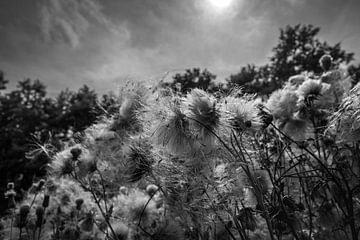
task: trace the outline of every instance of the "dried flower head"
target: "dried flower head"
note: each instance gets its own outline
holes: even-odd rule
[[[296,111],[297,110],[295,106],[296,106],[298,99],[298,97],[295,91],[293,91],[285,89],[281,89],[276,91],[272,93],[269,99],[266,104],[266,106],[274,117],[276,119],[287,119],[291,118]]]
[[[360,84],[357,84],[350,92],[349,96],[343,99],[343,100],[337,111],[332,115],[330,119],[330,123],[327,131],[331,132],[336,135],[338,140],[348,142],[355,142],[360,140],[360,96]]]
[[[162,145],[166,147],[171,151],[175,153],[186,153],[190,151],[194,145],[194,141],[190,130],[190,124],[189,120],[180,108],[180,103],[176,99],[170,107],[167,115],[164,119],[158,119],[160,120],[156,129],[153,136],[156,143]]]
[[[19,212],[19,216],[18,216],[19,218],[17,224],[18,227],[21,228],[25,227],[27,223],[28,214],[30,213],[30,206],[28,205],[22,205],[20,208]]]
[[[120,134],[129,131],[136,132],[141,129],[142,122],[139,119],[139,115],[142,110],[146,104],[144,99],[147,91],[144,86],[137,85],[133,91],[129,91],[123,94],[119,111],[118,115],[115,115],[111,124],[110,129]]]
[[[14,189],[14,183],[13,182],[9,182],[7,185],[7,189],[10,190]]]
[[[325,55],[322,56],[319,61],[320,65],[324,71],[329,71],[332,65],[333,59],[330,55],[325,54]]]
[[[253,96],[246,96],[239,98],[232,96],[226,97],[222,107],[223,109],[225,121],[230,127],[239,132],[247,130],[259,130],[262,124],[261,116],[260,115],[260,111],[258,107],[259,102],[254,99]]]
[[[126,154],[127,157],[125,165],[125,174],[129,182],[136,182],[138,181],[151,171],[151,167],[154,161],[149,151],[143,149],[143,148],[136,146],[129,146],[128,152]]]
[[[311,103],[315,100],[317,100],[322,93],[322,83],[318,80],[307,79],[307,80],[302,83],[299,87],[297,91],[300,98],[299,100],[302,100],[309,105]]]
[[[73,158],[71,153],[69,149],[67,149],[55,155],[54,159],[51,164],[51,168],[54,173],[60,175],[66,175],[70,174],[74,171],[74,167]]]
[[[150,195],[148,196],[153,196],[159,189],[159,187],[153,184],[149,184],[146,188],[146,192]]]
[[[204,91],[199,89],[194,89],[189,93],[188,93],[186,98],[184,102],[187,110],[186,113],[192,121],[193,129],[196,133],[197,137],[202,140],[205,140],[206,143],[211,143],[214,137],[213,133],[217,128],[219,124],[220,113],[216,107],[216,99],[212,96]]]
[[[77,169],[76,169],[78,177],[84,177],[95,172],[98,169],[97,162],[94,156],[96,154],[94,154],[87,150],[83,150],[83,153],[79,159],[77,163]]]
[[[22,219],[26,219],[28,215],[30,212],[30,206],[28,205],[22,205],[20,208],[19,212],[20,214],[20,218]]]
[[[36,214],[36,226],[39,227],[43,224],[43,222],[44,212],[45,212],[43,207],[41,206],[37,206],[35,214]]]
[[[303,75],[293,75],[295,76],[291,76],[288,81],[287,85],[284,87],[288,87],[292,89],[295,89],[299,86],[304,82],[306,77]]]
[[[124,195],[128,195],[128,188],[124,186],[121,186],[120,189],[120,193]]]
[[[75,200],[76,208],[77,210],[81,210],[81,206],[83,205],[84,201],[84,199],[83,198],[79,198]]]
[[[82,153],[82,149],[78,147],[73,147],[72,149],[71,147],[70,153],[72,154],[73,160],[77,160],[81,153]]]
[[[10,208],[11,209],[16,207],[15,196],[16,196],[16,192],[12,189],[5,192],[5,198],[9,199],[8,200],[8,208]]]

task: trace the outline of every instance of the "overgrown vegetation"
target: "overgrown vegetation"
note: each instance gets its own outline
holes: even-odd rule
[[[219,91],[211,91],[205,86],[199,88],[190,84],[185,88],[179,87],[179,75],[172,85],[149,88],[139,84],[132,84],[123,88],[118,98],[104,97],[102,104],[98,104],[103,114],[94,115],[95,123],[78,121],[77,134],[70,134],[62,146],[49,142],[45,144],[39,143],[28,152],[27,159],[43,166],[43,173],[37,175],[28,191],[20,191],[21,181],[9,181],[5,184],[6,212],[1,221],[1,238],[6,239],[111,239],[115,240],[152,239],[202,239],[272,239],[345,239],[358,240],[360,230],[360,170],[359,161],[360,119],[359,115],[360,88],[358,84],[353,87],[354,74],[338,68],[339,60],[334,61],[332,55],[320,54],[316,70],[291,76],[264,100],[258,95],[247,93],[235,86]],[[32,82],[24,82],[19,91],[2,96],[1,109],[9,108],[5,101],[21,94],[29,94],[26,103],[15,103],[35,116],[46,117],[49,125],[29,129],[41,136],[42,132],[57,128],[50,124],[51,115],[48,106],[61,106],[61,99],[67,99],[64,91],[55,104],[43,105],[53,100],[45,98],[43,89],[35,81],[36,91],[26,91]],[[72,97],[68,109],[86,99],[90,90],[79,90],[79,97]],[[61,121],[82,119],[83,115],[65,111]],[[193,75],[199,77],[202,73],[196,70],[185,73],[184,80]],[[206,78],[200,81],[210,83],[213,76],[205,70]],[[31,123],[18,113],[19,119],[24,119],[18,126]],[[37,115],[34,106],[40,106],[41,114]],[[297,31],[310,29],[295,27]],[[61,133],[54,131],[54,136]]]

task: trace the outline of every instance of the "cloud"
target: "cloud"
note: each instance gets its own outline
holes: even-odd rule
[[[48,42],[61,42],[70,44],[72,47],[76,47],[80,45],[81,39],[86,33],[91,25],[95,23],[103,26],[111,32],[120,35],[128,35],[126,28],[122,25],[118,27],[110,21],[102,11],[102,7],[96,0],[74,0],[70,1],[56,0],[48,0],[42,2],[40,9],[41,27],[44,39]]]

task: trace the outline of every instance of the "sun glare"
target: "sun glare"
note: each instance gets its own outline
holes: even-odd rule
[[[224,9],[228,8],[232,4],[233,0],[208,0],[211,5],[215,8],[216,8],[220,10],[220,9]]]

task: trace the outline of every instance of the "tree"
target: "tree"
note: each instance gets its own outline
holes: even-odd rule
[[[42,169],[43,165],[33,165],[30,169],[29,162],[25,157],[25,153],[28,149],[30,143],[34,140],[34,135],[42,139],[48,129],[49,107],[52,103],[51,99],[46,98],[46,87],[38,80],[34,81],[27,79],[18,83],[17,89],[5,94],[1,99],[0,137],[0,144],[1,148],[0,155],[0,172],[1,176],[0,183],[0,193],[3,192],[7,181],[12,181],[19,173],[23,177],[19,179],[21,187],[26,188],[31,186],[33,176]],[[0,195],[0,205],[4,207],[3,194]]]
[[[235,87],[241,87],[243,92],[252,94],[257,93],[261,95],[270,94],[273,88],[271,82],[267,81],[269,74],[269,69],[268,65],[258,67],[253,64],[249,64],[244,67],[242,67],[239,73],[231,75],[226,81],[226,87],[229,91]]]
[[[65,91],[61,91],[56,100],[56,107],[54,113],[57,114],[53,116],[51,120],[52,128],[62,135],[65,135],[67,131],[71,129],[75,132],[81,131],[94,122],[100,114],[94,110],[97,105],[97,94],[86,85],[85,85],[76,92],[73,92],[67,89]]]
[[[273,55],[270,59],[270,63],[272,79],[275,83],[276,88],[280,87],[289,77],[300,73],[304,71],[320,74],[322,70],[319,64],[320,58],[325,54],[329,54],[333,59],[334,67],[336,67],[343,63],[346,64],[350,63],[354,58],[354,53],[348,53],[344,50],[341,49],[341,44],[337,43],[334,45],[329,45],[326,41],[322,41],[317,38],[320,28],[309,25],[302,25],[298,24],[293,27],[288,26],[284,29],[280,29],[279,43],[272,49]]]
[[[6,89],[6,85],[8,82],[9,81],[5,79],[4,72],[0,71],[0,90],[2,90]]]
[[[171,88],[175,91],[180,93],[185,94],[191,90],[191,89],[198,88],[212,92],[218,91],[221,86],[222,85],[218,85],[213,81],[216,79],[216,75],[215,75],[211,73],[206,69],[202,71],[201,72],[199,68],[193,68],[192,70],[188,68],[184,74],[177,74],[173,77],[173,81],[171,83],[167,83],[163,85]]]
[[[341,44],[329,45],[326,41],[322,41],[317,38],[320,29],[311,25],[298,25],[292,26],[288,26],[284,29],[280,29],[280,34],[278,44],[273,48],[269,63],[264,66],[247,65],[241,68],[239,73],[230,76],[227,80],[227,87],[241,86],[245,92],[257,93],[260,95],[266,95],[279,88],[287,81],[289,77],[305,72],[312,72],[316,75],[322,72],[319,62],[320,58],[325,54],[329,54],[333,59],[334,67],[337,67],[341,64],[349,64],[354,58],[354,54],[341,49]],[[355,71],[355,68],[350,69]]]
[[[351,77],[352,75],[353,81],[353,85],[358,84],[356,83],[360,82],[360,64],[356,65],[358,66],[353,65],[349,66],[348,71],[350,75]]]
[[[26,189],[31,186],[34,177],[43,177],[46,173],[46,166],[49,160],[41,151],[34,151],[43,143],[48,141],[55,146],[59,146],[62,140],[66,140],[66,134],[70,128],[76,131],[80,131],[91,125],[101,113],[93,110],[97,103],[97,96],[95,91],[86,86],[80,88],[76,93],[68,90],[62,91],[55,99],[47,97],[46,86],[38,80],[27,79],[19,82],[16,89],[12,91],[0,96],[0,172],[1,176],[0,181],[0,213],[7,205],[4,199],[4,193],[7,182],[12,181],[21,175],[16,186],[17,190]],[[4,73],[0,72],[0,86],[5,89],[7,81],[4,77]],[[35,154],[25,155],[31,150]]]

